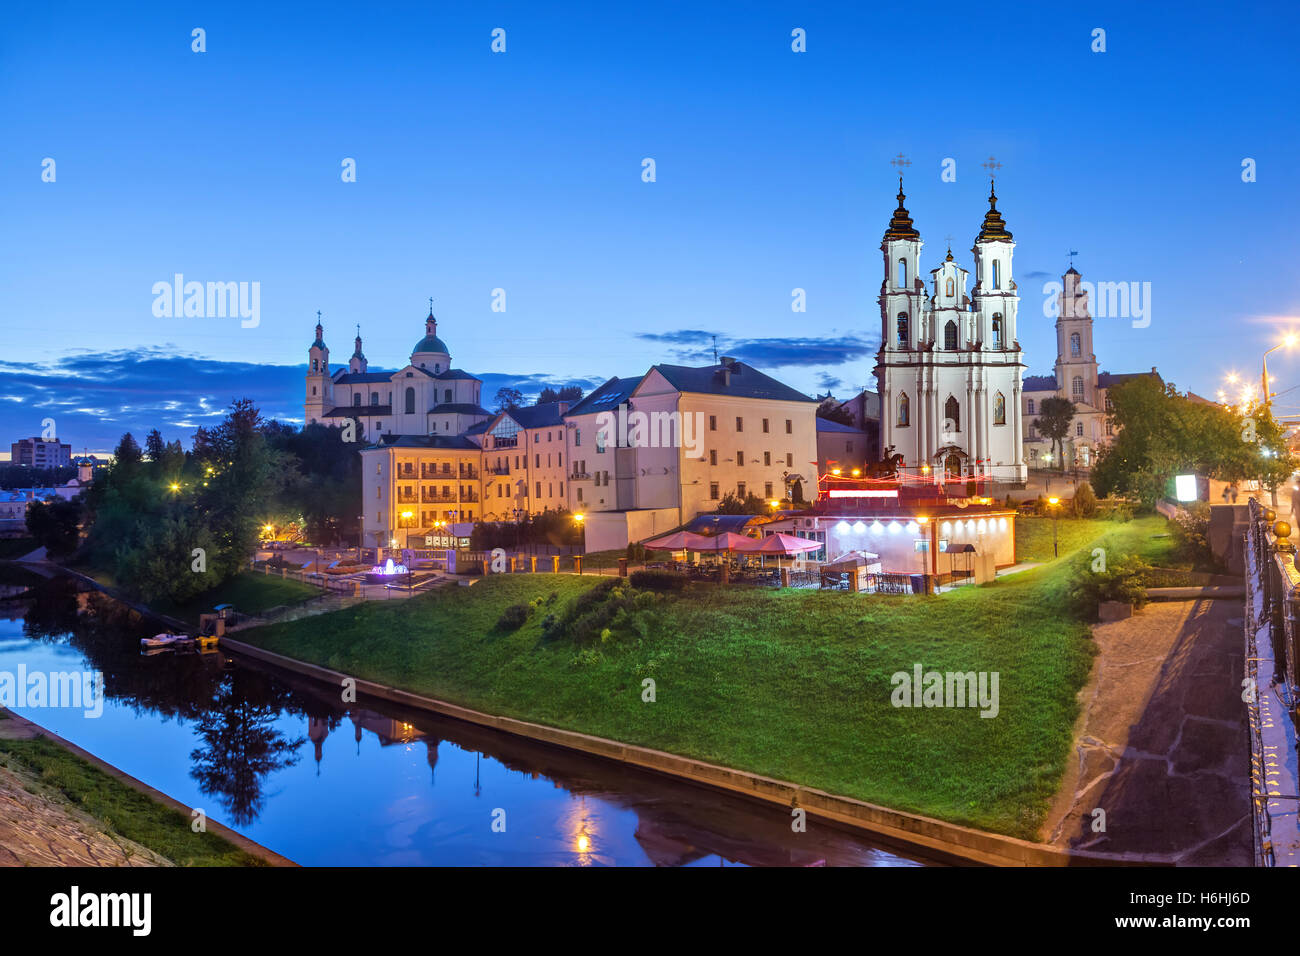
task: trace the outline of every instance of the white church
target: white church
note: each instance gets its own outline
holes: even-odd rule
[[[883,236],[884,274],[880,295],[882,337],[875,370],[881,403],[880,444],[883,454],[901,455],[900,474],[921,479],[990,480],[1019,485],[1028,478],[1022,450],[1021,377],[1024,362],[1016,331],[1018,298],[1012,270],[1014,242],[996,206],[997,198],[991,186],[988,210],[974,243],[974,274],[955,263],[951,249],[939,267],[931,270],[929,288],[920,276],[921,238],[905,206],[900,176],[898,206]]]

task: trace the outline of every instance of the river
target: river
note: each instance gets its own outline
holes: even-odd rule
[[[118,603],[67,578],[36,583],[33,598],[0,602],[0,673],[103,672],[105,700],[99,717],[71,707],[14,707],[16,711],[211,818],[303,865],[632,866],[816,865],[915,866],[934,862],[809,817],[805,833],[792,831],[790,811],[495,731],[365,698],[357,705],[341,705],[336,689],[217,653],[167,652],[144,656],[138,638],[159,630]],[[23,574],[9,567],[0,578]]]

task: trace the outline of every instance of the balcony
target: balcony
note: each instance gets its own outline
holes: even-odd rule
[[[580,472],[574,471],[569,474],[569,480],[589,480],[591,476],[587,471]]]
[[[496,476],[504,476],[510,474],[510,467],[507,463],[506,465],[496,466],[489,466],[484,469],[484,471],[487,475]]]
[[[440,470],[435,466],[424,466],[421,471],[421,479],[426,480],[432,480],[449,479],[453,477],[454,473],[450,469]]]
[[[472,467],[466,467],[464,466],[460,468],[459,477],[462,480],[477,480],[480,476],[477,468]]]
[[[449,504],[456,503],[459,499],[455,493],[430,492],[426,490],[421,497],[421,503],[430,504]]]
[[[418,503],[418,496],[413,493],[409,494],[398,493],[396,499],[399,504],[413,504]]]
[[[479,500],[478,493],[472,490],[463,491],[459,500],[463,503],[477,503]]]

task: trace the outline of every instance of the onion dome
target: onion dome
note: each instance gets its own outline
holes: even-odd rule
[[[444,342],[436,336],[436,320],[431,309],[426,319],[426,336],[418,342],[414,348],[412,354],[425,353],[432,353],[447,354],[448,350]]]
[[[996,196],[991,182],[989,199],[990,209],[986,214],[980,231],[975,242],[998,241],[1008,241],[1012,239],[1012,234],[1007,230],[1001,214],[996,207]]]
[[[900,175],[899,191],[897,195],[898,205],[883,237],[885,241],[896,240],[919,240],[920,236],[914,225],[909,213],[904,206],[905,195],[902,188],[902,176]]]

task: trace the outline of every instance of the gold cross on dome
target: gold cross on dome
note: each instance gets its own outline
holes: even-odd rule
[[[990,156],[987,161],[981,164],[982,167],[986,169],[991,177],[995,175],[997,170],[1000,170],[1004,165],[997,161],[994,156]]]
[[[901,171],[906,167],[912,165],[911,161],[905,158],[904,154],[900,152],[896,157],[890,160],[890,164],[893,165]]]

